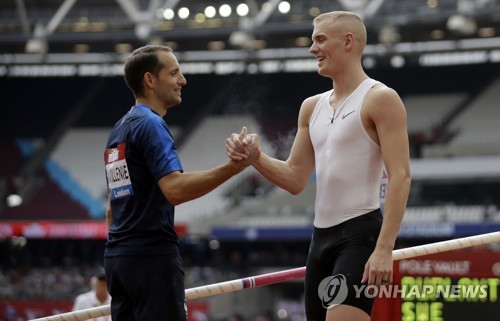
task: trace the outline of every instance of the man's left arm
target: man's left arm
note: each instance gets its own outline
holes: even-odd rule
[[[362,282],[379,286],[383,283],[391,283],[393,278],[393,265],[392,254],[406,208],[411,183],[409,145],[406,118],[406,111],[404,105],[399,96],[392,88],[383,87],[374,90],[367,110],[368,116],[375,128],[383,159],[388,176],[388,189],[384,209],[384,217],[380,233],[374,251],[366,264]]]

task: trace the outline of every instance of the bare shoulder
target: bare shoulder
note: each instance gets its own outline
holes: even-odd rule
[[[382,83],[378,83],[372,87],[368,93],[368,96],[370,99],[377,100],[393,99],[400,100],[400,97],[398,93],[392,88]]]
[[[322,94],[316,94],[305,99],[302,104],[301,109],[306,108],[306,109],[313,108],[317,103]]]
[[[379,144],[384,140],[383,137],[387,137],[386,134],[396,129],[401,133],[406,133],[406,111],[403,103],[398,93],[393,89],[383,84],[379,83],[370,89],[365,98],[361,113],[362,120],[366,130],[372,139]]]
[[[299,120],[306,121],[304,122],[308,123],[314,109],[321,95],[322,94],[318,94],[309,97],[304,100],[301,106],[299,116]]]
[[[382,111],[387,111],[396,109],[400,110],[404,112],[405,110],[404,105],[399,95],[396,90],[381,83],[377,83],[376,85],[371,88],[367,95],[365,99],[365,106],[369,112],[371,110],[379,112]]]

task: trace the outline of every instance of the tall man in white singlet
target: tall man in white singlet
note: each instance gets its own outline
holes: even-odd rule
[[[336,11],[322,14],[315,18],[310,51],[318,62],[318,74],[332,79],[334,89],[305,99],[299,112],[297,133],[288,159],[284,161],[272,158],[264,153],[252,164],[258,171],[274,184],[294,194],[300,193],[307,185],[312,174],[316,170],[316,190],[314,229],[307,263],[305,283],[305,308],[308,321],[369,320],[374,299],[364,296],[356,297],[355,286],[359,289],[361,284],[381,286],[392,282],[393,274],[392,253],[406,207],[410,186],[409,144],[406,123],[406,110],[398,94],[392,89],[369,77],[362,68],[361,60],[367,39],[366,29],[360,17],[350,12]],[[261,151],[258,134],[251,134],[241,141],[239,134],[233,134],[227,141],[227,155],[234,160],[246,159],[250,155]],[[319,296],[318,290],[323,279],[340,276],[346,283],[349,291],[346,297],[339,301],[332,297],[330,302]],[[383,219],[380,211],[379,192],[384,166],[388,176],[388,184]]]

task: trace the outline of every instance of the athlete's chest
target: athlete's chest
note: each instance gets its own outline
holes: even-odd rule
[[[312,144],[317,152],[336,150],[348,147],[361,137],[363,131],[362,124],[359,114],[360,110],[358,105],[347,104],[338,109],[334,110],[327,103],[322,106],[318,106],[323,110],[319,110],[316,118],[310,124],[310,135]]]

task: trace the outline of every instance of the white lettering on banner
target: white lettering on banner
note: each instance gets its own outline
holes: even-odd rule
[[[73,224],[51,224],[44,227],[46,234],[46,238],[79,238],[77,239],[86,238],[94,238],[99,236],[102,232],[102,227],[98,225],[92,224],[81,224],[77,225]]]
[[[406,273],[424,275],[441,274],[462,275],[466,275],[470,272],[471,261],[452,261],[416,260],[400,260],[399,263],[399,269],[402,273]]]
[[[461,275],[467,275],[469,272],[469,270],[471,263],[470,261],[450,261],[452,262],[444,261],[437,261],[434,266],[434,270],[438,273],[454,274]]]
[[[433,236],[438,237],[453,236],[455,232],[455,225],[451,223],[422,224],[407,224],[403,223],[401,227],[400,234],[398,235],[407,237],[414,236],[425,236],[429,237]]]
[[[0,224],[0,238],[7,238],[13,236],[14,234],[13,230],[11,226],[7,224]]]
[[[36,223],[35,223],[28,225],[23,228],[22,235],[28,238],[45,238],[46,234],[46,232],[43,228],[43,227]]]

